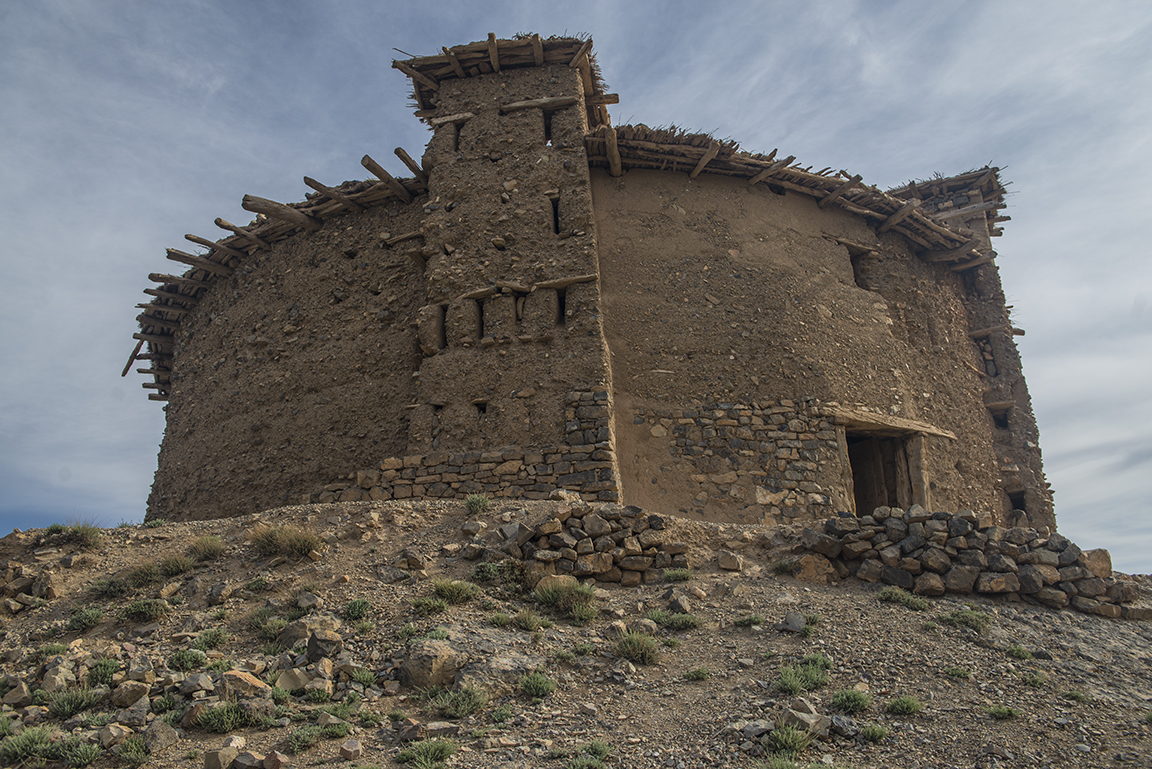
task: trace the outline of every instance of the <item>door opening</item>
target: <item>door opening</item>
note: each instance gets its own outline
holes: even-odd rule
[[[877,507],[885,506],[906,509],[914,502],[912,481],[909,469],[908,453],[905,438],[853,432],[848,432],[846,436],[853,486],[853,494],[857,515],[869,515]]]

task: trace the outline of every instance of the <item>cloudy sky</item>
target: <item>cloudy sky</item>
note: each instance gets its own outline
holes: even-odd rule
[[[160,404],[147,401],[140,374],[121,378],[148,272],[179,270],[164,258],[164,247],[188,248],[184,233],[217,239],[214,217],[246,223],[239,201],[245,192],[285,202],[304,198],[304,174],[328,184],[366,177],[358,158],[369,152],[398,175],[405,170],[390,152],[399,145],[418,157],[429,135],[407,107],[407,80],[389,66],[393,58],[437,53],[442,46],[525,32],[591,35],[610,91],[621,95],[611,112],[615,124],[676,125],[738,140],[746,150],[792,154],[806,164],[846,169],[881,187],[996,163],[1013,192],[998,261],[1017,324],[1028,332],[1018,338],[1041,432],[1048,476],[1055,489],[1059,528],[1084,547],[1109,547],[1118,569],[1152,573],[1152,505],[1146,482],[1152,469],[1152,262],[1146,229],[1152,197],[1152,5],[1145,2],[955,2],[624,2],[397,2],[390,0],[115,2],[100,0],[34,0],[0,5],[0,508],[0,532],[86,518],[107,525],[141,520],[164,424]]]

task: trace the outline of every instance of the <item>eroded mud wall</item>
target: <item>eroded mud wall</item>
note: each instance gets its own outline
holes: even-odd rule
[[[919,260],[898,235],[878,236],[858,217],[843,211],[820,209],[812,198],[708,175],[690,181],[686,174],[631,170],[617,180],[598,170],[592,176],[608,342],[613,370],[616,432],[624,501],[718,520],[754,520],[820,516],[847,507],[844,463],[833,452],[836,421],[821,417],[819,407],[833,402],[849,409],[917,420],[955,434],[957,439],[921,438],[927,492],[934,508],[1003,511],[989,415],[983,404],[978,347],[969,338],[960,276]],[[876,255],[858,260],[835,238],[870,245]]]

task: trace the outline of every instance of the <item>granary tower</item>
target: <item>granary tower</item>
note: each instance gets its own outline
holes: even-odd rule
[[[181,276],[155,275],[133,360],[150,359],[152,399],[167,401],[167,426],[148,515],[173,519],[232,515],[302,501],[462,497],[477,492],[512,498],[545,498],[557,488],[694,517],[751,522],[812,518],[882,506],[989,510],[1004,522],[1055,526],[1036,430],[990,241],[999,234],[1004,191],[995,167],[882,191],[843,171],[813,170],[777,153],[752,154],[704,135],[611,124],[589,40],[493,37],[394,65],[412,80],[418,115],[434,132],[419,164],[397,149],[413,177],[396,180],[368,155],[363,164],[377,179],[331,187],[305,177],[314,194],[294,206],[246,196],[257,218],[218,242],[189,235],[207,253],[168,252],[191,269]]]

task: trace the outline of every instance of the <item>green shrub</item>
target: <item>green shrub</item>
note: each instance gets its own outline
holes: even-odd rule
[[[1048,678],[1046,674],[1042,672],[1028,673],[1022,674],[1021,679],[1027,685],[1034,688],[1039,688],[1043,686],[1047,683]]]
[[[575,655],[579,657],[586,656],[595,653],[597,649],[594,644],[586,642],[579,642],[572,647],[572,650]]]
[[[253,545],[260,554],[266,556],[282,555],[302,559],[323,546],[323,540],[315,533],[307,529],[293,525],[283,524],[276,526],[260,525],[251,530],[248,535]]]
[[[395,722],[406,720],[407,716],[405,711],[397,708],[390,711],[386,714],[386,718],[390,721]]]
[[[470,580],[477,583],[486,584],[495,582],[501,579],[504,572],[502,566],[502,562],[483,562],[476,565],[473,569],[470,575]]]
[[[317,724],[310,724],[296,730],[289,735],[286,742],[286,749],[288,753],[295,755],[300,753],[310,748],[319,742],[323,736],[323,731]]]
[[[162,575],[159,567],[155,561],[150,560],[141,563],[129,570],[126,575],[126,579],[131,586],[135,588],[142,588],[160,580]]]
[[[1085,703],[1091,700],[1089,697],[1081,692],[1074,690],[1068,690],[1061,693],[1062,698],[1081,703]]]
[[[781,669],[777,679],[774,683],[774,687],[783,694],[794,695],[820,688],[828,683],[828,676],[825,668],[817,664],[802,664],[798,666],[786,666]]]
[[[366,668],[355,668],[352,673],[351,678],[354,682],[366,687],[375,685],[377,677],[375,672]]]
[[[833,667],[830,659],[821,653],[812,653],[804,656],[801,660],[801,665],[807,667],[814,667],[823,670],[829,670]]]
[[[144,521],[143,526],[146,528],[150,529],[162,527],[166,524],[166,519],[162,518],[153,519]]]
[[[905,716],[906,715],[913,715],[921,711],[923,706],[915,697],[905,695],[896,698],[888,702],[886,706],[886,710],[889,714]]]
[[[490,498],[483,494],[470,494],[465,498],[464,503],[469,514],[474,515],[479,515],[486,512],[491,508],[492,502]]]
[[[18,734],[6,737],[0,742],[0,765],[11,767],[22,765],[34,766],[51,757],[51,747],[50,742],[51,730],[45,727],[34,726],[25,728]]]
[[[559,584],[544,588],[537,588],[533,594],[538,603],[562,616],[568,615],[575,606],[583,604],[591,604],[594,599],[594,590],[587,585],[579,584]]]
[[[534,612],[526,609],[520,611],[511,619],[514,626],[527,632],[533,632],[544,626],[544,619]]]
[[[574,757],[564,765],[564,769],[607,769],[608,765],[603,762],[599,759],[589,755],[579,755]]]
[[[685,673],[685,679],[692,681],[703,681],[710,677],[710,671],[705,667],[701,667],[690,670]]]
[[[85,686],[73,688],[52,692],[49,696],[48,708],[54,717],[65,720],[89,708],[100,700],[100,695],[95,691]]]
[[[663,610],[653,610],[648,613],[646,617],[658,625],[665,628],[678,631],[699,627],[700,621],[696,615],[685,613],[674,613]]]
[[[121,664],[117,661],[113,659],[100,659],[93,664],[88,673],[88,681],[91,686],[111,686],[115,675],[121,668]]]
[[[976,610],[970,609],[960,610],[941,616],[940,620],[945,623],[953,626],[962,627],[967,627],[975,631],[979,634],[983,634],[991,622],[991,616]]]
[[[159,563],[158,567],[161,574],[167,577],[174,577],[189,571],[193,569],[195,565],[194,561],[189,556],[181,554],[164,557]]]
[[[810,744],[812,737],[810,733],[792,726],[783,726],[773,730],[768,736],[769,748],[774,752],[788,756],[795,756],[804,751]]]
[[[438,769],[438,767],[445,766],[444,760],[455,754],[458,748],[454,742],[447,740],[426,740],[411,744],[397,754],[395,758],[397,763],[406,764],[413,764],[416,769]]]
[[[54,523],[45,528],[45,536],[48,537],[59,535],[65,532],[67,528],[62,524],[58,523]]]
[[[489,616],[488,620],[491,625],[498,627],[504,627],[511,623],[512,619],[507,613],[499,612]]]
[[[694,576],[692,570],[685,568],[665,568],[662,572],[663,581],[673,583],[690,581]]]
[[[207,656],[202,650],[189,648],[178,650],[172,654],[168,661],[168,667],[174,670],[185,672],[195,669],[206,664],[207,660]]]
[[[448,604],[446,600],[438,598],[426,597],[420,597],[412,600],[412,608],[415,613],[420,616],[429,616],[433,614],[442,612],[447,610]]]
[[[307,691],[306,697],[309,702],[316,703],[325,703],[331,701],[331,695],[328,691],[321,689],[312,689]]]
[[[62,536],[63,542],[74,544],[85,550],[94,550],[101,544],[103,535],[101,530],[95,523],[88,521],[73,523]]]
[[[638,632],[630,631],[617,640],[616,647],[616,655],[639,664],[650,665],[657,663],[659,655],[657,642],[652,636]]]
[[[765,618],[758,614],[750,614],[734,621],[734,625],[738,627],[746,627],[759,626],[764,624]]]
[[[343,614],[345,619],[349,621],[356,621],[361,620],[366,617],[371,607],[371,603],[365,599],[354,599],[346,604]]]
[[[103,755],[103,751],[99,745],[87,742],[75,737],[68,737],[56,744],[55,749],[56,756],[69,766],[78,769],[89,766]]]
[[[224,544],[218,536],[211,535],[207,535],[196,538],[192,541],[187,548],[187,554],[196,561],[202,562],[214,560],[220,556],[224,549]]]
[[[229,733],[233,731],[258,725],[258,723],[251,719],[237,703],[225,702],[215,707],[211,707],[202,713],[197,721],[197,725],[201,730],[214,733]]]
[[[985,707],[985,712],[995,720],[1008,720],[1016,717],[1019,713],[1013,708],[1008,706],[998,705]]]
[[[172,693],[166,693],[151,701],[151,711],[159,715],[166,713],[175,709],[177,705],[177,701],[175,697]]]
[[[1020,645],[1012,644],[1007,647],[1006,651],[1008,655],[1016,659],[1023,660],[1029,660],[1033,659],[1032,653]]]
[[[487,694],[481,690],[466,686],[459,689],[441,692],[432,699],[431,705],[440,715],[450,718],[459,719],[481,711],[487,705],[488,699]]]
[[[200,632],[194,642],[192,643],[191,648],[205,652],[218,648],[228,642],[231,637],[227,631],[221,628],[212,628],[207,630]]]
[[[873,743],[878,743],[888,736],[890,730],[886,727],[878,724],[869,724],[864,726],[861,732],[861,736],[866,740]]]
[[[945,670],[947,676],[964,680],[970,680],[972,676],[971,672],[961,667],[952,667]]]
[[[507,704],[502,704],[494,709],[490,714],[491,720],[495,723],[504,723],[511,719],[513,712],[511,706]]]
[[[126,580],[116,577],[97,579],[91,585],[92,590],[99,596],[105,598],[113,598],[123,595],[129,591],[129,586]]]
[[[131,766],[138,766],[143,764],[148,761],[148,753],[142,736],[138,735],[133,735],[118,746],[115,750],[120,759]]]
[[[519,685],[522,692],[530,697],[537,698],[542,698],[554,692],[556,688],[556,683],[541,672],[537,671],[524,676],[519,681]]]
[[[338,739],[346,736],[351,732],[352,725],[346,722],[341,722],[337,723],[331,723],[327,724],[322,727],[322,732],[325,737],[329,739]]]
[[[611,752],[611,746],[607,743],[599,740],[595,740],[579,748],[580,752],[598,759],[605,759]]]
[[[582,626],[586,625],[594,620],[599,614],[599,610],[594,604],[588,603],[582,603],[573,607],[568,614],[574,625]]]
[[[121,616],[125,619],[138,622],[149,622],[157,620],[164,616],[170,608],[169,604],[163,599],[141,599],[128,604],[122,609]]]
[[[913,595],[898,587],[892,586],[887,586],[879,592],[878,597],[880,601],[896,603],[915,611],[923,611],[929,609],[932,603],[918,596]]]
[[[49,643],[41,646],[34,652],[33,657],[38,663],[43,661],[49,657],[66,653],[69,649],[68,645],[60,643]]]
[[[480,593],[480,589],[476,584],[466,581],[437,579],[432,582],[435,595],[453,605],[463,604],[473,599]]]
[[[1146,724],[1152,725],[1152,711],[1147,711],[1144,715],[1143,719]]]
[[[871,703],[871,698],[867,693],[851,689],[844,689],[833,693],[832,702],[833,707],[845,713],[850,714],[858,713],[867,709]]]
[[[662,645],[668,648],[675,649],[679,648],[681,644],[679,639],[674,637],[667,637],[661,640]]]
[[[99,624],[103,619],[103,611],[99,608],[94,606],[77,610],[69,619],[66,628],[69,632],[76,632],[80,633],[85,632]]]
[[[795,569],[797,565],[797,559],[782,559],[775,562],[769,567],[773,574],[780,575],[784,575],[791,574]]]

